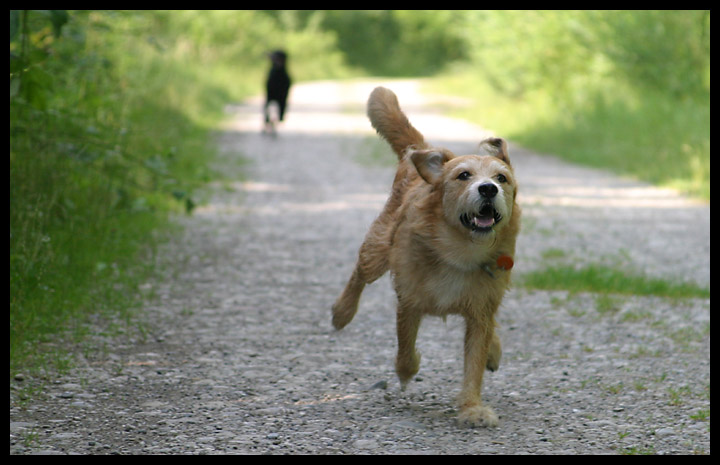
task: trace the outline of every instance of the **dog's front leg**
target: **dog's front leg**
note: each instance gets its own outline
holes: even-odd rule
[[[466,316],[465,350],[464,359],[464,380],[462,392],[459,397],[460,409],[458,420],[462,423],[474,426],[497,426],[498,418],[490,407],[483,405],[481,399],[481,391],[484,372],[487,364],[491,345],[494,337],[494,321],[484,321],[475,316]]]
[[[396,360],[396,372],[401,383],[402,390],[405,390],[407,384],[414,375],[418,372],[421,357],[415,347],[416,339],[422,316],[420,312],[401,303],[398,303],[397,316],[397,327],[398,349]]]

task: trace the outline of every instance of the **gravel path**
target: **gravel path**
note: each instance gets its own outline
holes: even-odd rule
[[[387,276],[366,289],[357,317],[347,328],[336,333],[330,325],[330,307],[349,275],[366,229],[382,208],[393,176],[392,153],[372,132],[362,106],[376,82],[358,81],[350,83],[321,82],[297,86],[293,91],[287,120],[276,139],[260,136],[259,99],[230,108],[234,119],[219,136],[223,149],[218,166],[228,180],[213,185],[210,201],[191,217],[178,219],[186,231],[160,253],[169,275],[142,288],[156,296],[146,304],[147,333],[110,338],[96,335],[97,350],[78,354],[79,366],[46,386],[32,401],[21,400],[30,379],[10,380],[10,454],[48,453],[113,454],[552,454],[642,453],[663,454],[710,453],[710,299],[674,299],[546,292],[515,288],[508,293],[499,314],[504,354],[499,372],[486,374],[483,395],[501,419],[497,429],[466,429],[455,424],[455,401],[462,379],[462,320],[425,318],[417,343],[424,356],[417,379],[402,393],[393,371],[395,345],[394,296]],[[709,207],[661,190],[510,146],[510,155],[518,175],[524,216],[515,263],[516,275],[557,263],[600,263],[671,280],[709,285]],[[395,91],[414,125],[432,142],[466,154],[487,134],[473,124],[444,117],[432,109],[462,101],[420,96],[413,80],[384,83]]]

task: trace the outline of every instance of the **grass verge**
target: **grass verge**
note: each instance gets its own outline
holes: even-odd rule
[[[526,288],[548,290],[566,290],[572,292],[587,292],[603,294],[618,294],[667,297],[672,298],[710,298],[710,290],[690,283],[676,283],[666,280],[625,273],[617,269],[601,265],[590,265],[578,269],[570,266],[558,265],[541,270],[530,272],[522,275],[519,279],[520,284]]]

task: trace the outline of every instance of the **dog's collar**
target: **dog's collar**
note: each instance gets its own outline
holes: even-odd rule
[[[481,267],[491,278],[497,278],[493,272],[500,270],[507,271],[511,270],[514,265],[514,262],[511,256],[503,253],[501,253],[494,263],[490,262],[481,265]]]

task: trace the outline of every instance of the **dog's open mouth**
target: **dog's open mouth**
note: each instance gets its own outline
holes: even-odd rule
[[[464,213],[459,217],[462,225],[474,232],[488,232],[492,229],[494,225],[501,221],[502,217],[500,214],[491,204],[487,203],[477,212],[469,213]]]

